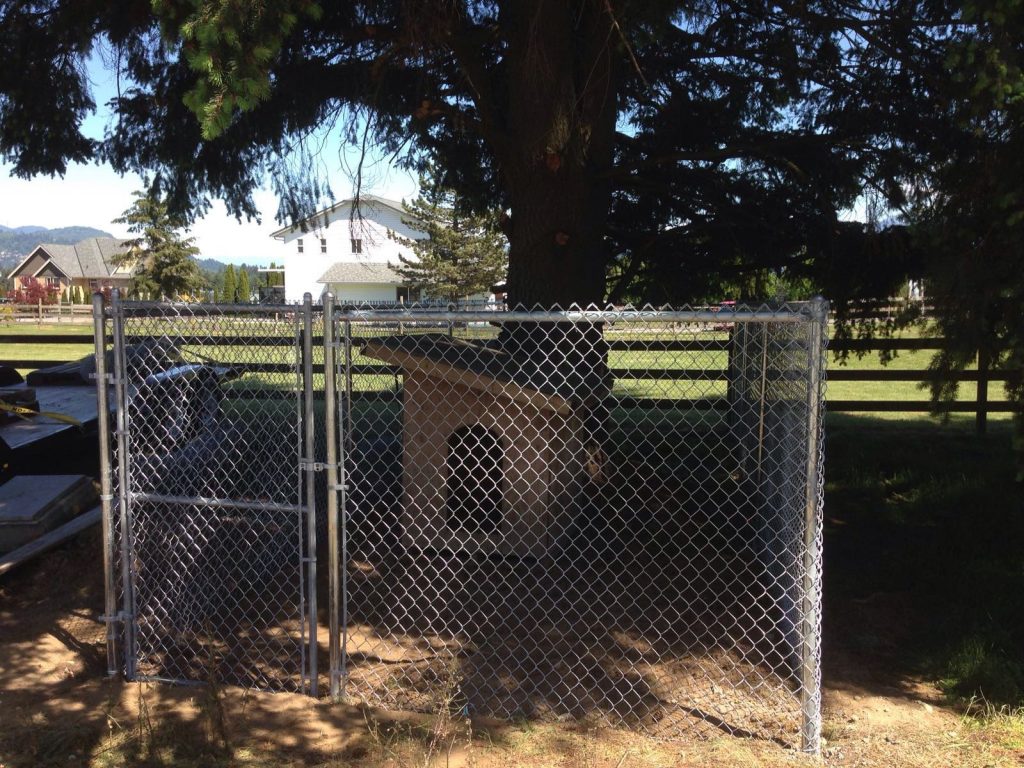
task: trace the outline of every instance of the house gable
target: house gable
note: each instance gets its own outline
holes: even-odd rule
[[[32,277],[50,261],[50,257],[43,246],[41,245],[35,248],[26,258],[14,268],[8,276],[8,279]]]
[[[52,277],[57,278],[61,278],[68,280],[69,276],[64,273],[53,261],[48,261],[36,272],[31,276],[37,278],[48,278]]]
[[[56,244],[39,244],[9,275],[9,279],[31,277],[62,277],[69,280],[104,280],[117,273],[128,277],[130,273],[114,267],[113,260],[128,249],[124,241],[112,238],[88,238],[74,245]]]
[[[364,195],[359,198],[359,208],[353,217],[353,206],[356,199],[345,199],[306,218],[290,226],[284,227],[272,233],[269,237],[287,242],[306,236],[314,237],[319,232],[328,229],[333,225],[349,225],[353,237],[357,237],[361,227],[367,223],[375,223],[382,225],[403,236],[418,239],[426,236],[423,232],[407,224],[402,220],[409,218],[401,202],[370,195]]]

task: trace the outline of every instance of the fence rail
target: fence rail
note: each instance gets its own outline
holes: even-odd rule
[[[1013,377],[1013,372],[990,369],[983,359],[981,368],[953,373],[952,378],[958,382],[977,384],[976,398],[937,405],[924,397],[912,400],[852,398],[829,398],[826,410],[847,413],[925,412],[975,413],[978,430],[984,432],[988,414],[1018,412],[1021,406],[1003,399],[991,399],[988,385],[1004,383]],[[43,360],[31,357],[31,348],[36,345],[88,345],[87,336],[69,333],[23,334],[0,333],[0,345],[14,345],[25,348],[25,356],[0,361],[14,368],[32,370],[71,363],[78,359],[74,354],[60,360]],[[613,337],[607,342],[610,352],[662,353],[728,351],[729,339],[617,339]],[[845,339],[831,342],[829,349],[832,354],[853,353],[939,351],[947,344],[941,337],[903,339]],[[662,367],[652,365],[643,367],[612,367],[611,374],[621,381],[726,380],[728,372],[724,367],[716,370]],[[834,382],[883,383],[928,383],[931,376],[927,370],[884,367],[872,370],[849,369],[834,363],[830,368],[829,379]],[[229,336],[218,340],[218,346],[259,346],[273,348],[293,345],[294,341],[284,336],[264,335],[241,339]],[[617,397],[615,405],[659,409],[676,407],[678,400],[654,398]],[[350,370],[354,376],[401,375],[401,368],[377,364],[353,363]],[[285,373],[280,363],[251,362],[237,367],[240,372]],[[728,407],[712,398],[691,402],[691,407],[714,410]],[[176,343],[183,345],[209,343],[209,339],[194,338],[184,334],[175,336]],[[355,398],[371,401],[381,396],[373,392],[354,392]],[[75,311],[91,311],[91,307],[72,305]],[[352,344],[361,345],[368,338],[352,338]],[[126,343],[136,343],[143,339],[128,337]],[[322,345],[322,337],[312,339],[313,345]]]
[[[82,323],[91,321],[92,313],[92,304],[44,304],[40,302],[35,304],[21,304],[7,303],[2,305],[6,321],[29,321],[37,323],[48,322],[77,322]]]

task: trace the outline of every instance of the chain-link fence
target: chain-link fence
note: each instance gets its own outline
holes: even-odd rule
[[[128,542],[123,611],[128,674],[177,679],[220,678],[267,687],[313,687],[324,673],[333,694],[385,708],[435,710],[440,706],[505,718],[569,718],[636,727],[658,735],[735,733],[819,748],[820,716],[821,421],[826,309],[824,303],[714,310],[542,312],[338,309],[327,296],[323,315],[308,306],[267,311],[222,307],[114,305],[116,388],[126,417],[119,433],[121,489],[112,502],[116,542]],[[328,646],[318,661],[313,636]]]

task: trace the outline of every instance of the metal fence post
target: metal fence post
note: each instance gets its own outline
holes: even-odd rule
[[[342,675],[341,683],[344,687],[348,674],[348,658],[347,654],[348,640],[347,630],[348,624],[348,587],[347,578],[348,556],[348,499],[349,485],[348,468],[350,441],[354,439],[351,406],[352,361],[351,348],[351,322],[347,319],[343,322],[344,368],[345,395],[343,402],[344,409],[342,415],[338,457],[341,481],[340,492],[341,556],[340,564],[341,590],[341,635],[340,660]]]
[[[821,501],[820,462],[822,417],[824,345],[829,304],[819,296],[809,303],[809,320],[806,465],[806,487],[803,553],[803,618],[800,704],[802,713],[801,734],[801,747],[803,751],[815,754],[820,753],[821,725],[821,555],[820,551]]]
[[[103,295],[98,292],[93,295],[92,305],[93,311],[95,366],[95,375],[97,395],[97,423],[100,477],[100,493],[103,548],[104,590],[104,622],[106,627],[107,673],[112,676],[117,673],[117,643],[115,626],[117,619],[116,593],[114,567],[114,546],[112,475],[110,448],[109,417],[110,402],[106,361],[106,345]]]
[[[124,671],[128,680],[135,678],[136,657],[134,635],[134,612],[131,543],[131,516],[128,504],[129,489],[129,452],[127,387],[127,367],[123,320],[123,309],[119,290],[114,288],[111,292],[112,324],[114,355],[114,377],[116,404],[118,490],[117,494],[120,520],[120,554],[122,574],[122,615],[124,635],[123,645]]]
[[[310,696],[318,697],[318,621],[316,579],[316,527],[315,496],[316,492],[315,461],[315,422],[312,348],[312,298],[310,293],[305,293],[303,303],[303,373],[304,395],[304,466],[306,474],[307,550],[306,554],[308,568],[307,573],[309,637],[309,648]]]
[[[342,671],[340,666],[339,591],[339,568],[338,493],[343,491],[343,483],[339,485],[337,418],[337,378],[334,331],[334,295],[328,291],[323,298],[324,320],[323,334],[325,389],[325,415],[327,510],[328,561],[329,577],[329,665],[330,695],[333,701],[339,701],[341,694],[340,684]]]

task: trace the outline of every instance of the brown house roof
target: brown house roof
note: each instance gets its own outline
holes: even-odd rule
[[[62,273],[72,279],[101,279],[110,277],[117,269],[113,262],[116,256],[127,252],[128,248],[127,241],[113,238],[89,238],[73,245],[59,244],[40,244],[10,273],[9,278],[24,276],[31,276],[44,267],[38,267],[29,274],[25,269],[37,254],[42,255]]]

